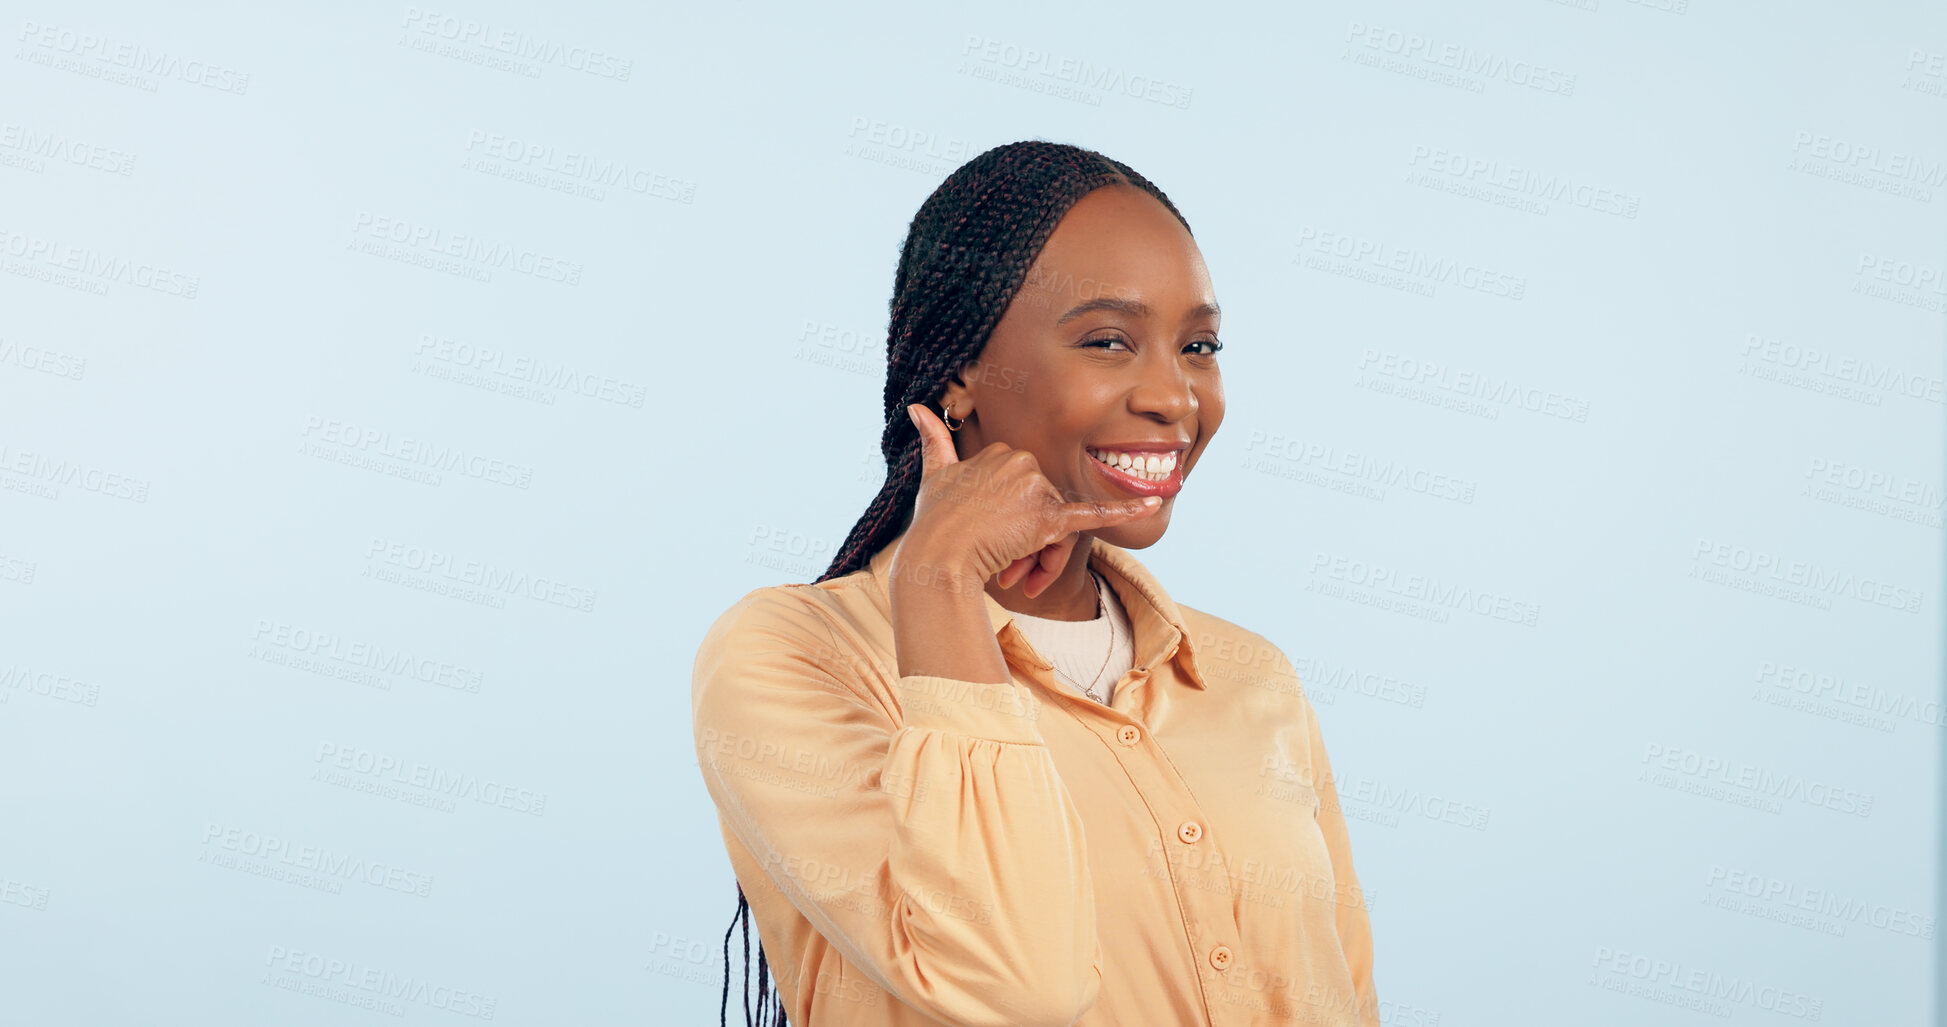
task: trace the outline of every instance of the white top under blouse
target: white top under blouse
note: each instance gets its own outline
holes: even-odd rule
[[[1133,633],[1126,613],[1115,591],[1091,568],[1103,601],[1096,617],[1085,621],[1060,620],[1012,613],[1014,622],[1036,651],[1048,658],[1058,672],[1055,676],[1059,683],[1088,699],[1087,688],[1092,685],[1105,706],[1112,701],[1115,683],[1134,665]],[[1111,651],[1111,635],[1115,642]]]

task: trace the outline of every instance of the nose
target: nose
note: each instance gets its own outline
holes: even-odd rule
[[[1136,372],[1140,377],[1130,392],[1129,401],[1132,411],[1154,417],[1167,423],[1174,423],[1195,415],[1200,406],[1192,378],[1175,354],[1166,354],[1159,348],[1152,348],[1151,355],[1162,359],[1152,359],[1139,366]]]

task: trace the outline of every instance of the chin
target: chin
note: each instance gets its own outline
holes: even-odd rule
[[[1133,550],[1147,549],[1161,539],[1168,527],[1168,508],[1166,506],[1143,521],[1097,529],[1092,533],[1094,537],[1122,549]]]

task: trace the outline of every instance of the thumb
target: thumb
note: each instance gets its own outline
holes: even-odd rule
[[[907,411],[918,431],[922,451],[923,465],[922,474],[929,474],[941,467],[957,463],[959,459],[948,430],[931,409],[923,404],[916,403],[907,405]]]

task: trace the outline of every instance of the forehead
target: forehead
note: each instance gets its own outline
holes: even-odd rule
[[[1133,186],[1110,186],[1094,190],[1075,204],[1064,216],[1031,267],[1022,291],[1037,294],[1040,306],[1050,306],[1065,298],[1075,302],[1104,296],[1140,298],[1153,305],[1193,306],[1213,299],[1208,273],[1194,240],[1180,222],[1155,197]]]

